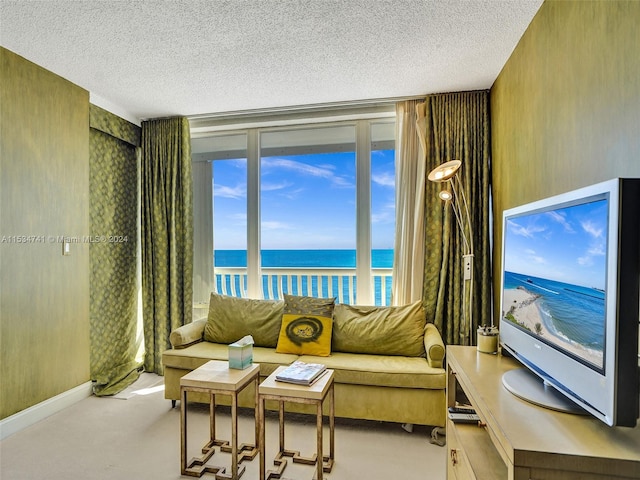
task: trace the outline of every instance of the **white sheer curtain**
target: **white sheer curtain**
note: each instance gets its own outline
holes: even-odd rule
[[[416,100],[399,102],[396,106],[396,225],[393,278],[392,305],[410,304],[423,298],[425,231],[425,211],[426,151],[424,134],[425,112],[425,104]]]

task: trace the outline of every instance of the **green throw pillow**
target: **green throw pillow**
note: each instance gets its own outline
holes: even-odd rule
[[[284,304],[283,300],[267,300],[239,298],[211,293],[208,318],[204,333],[204,339],[209,342],[227,344],[233,343],[247,335],[253,335],[254,345],[258,347],[275,347],[277,344]]]
[[[401,306],[382,307],[366,306],[356,306],[341,304],[336,305],[334,312],[334,319],[332,349],[337,352],[409,356],[414,357],[425,356],[424,341],[424,330],[426,322],[426,317],[421,300],[412,304]]]
[[[329,356],[331,352],[332,326],[333,311],[335,304],[335,298],[320,298],[285,295],[285,305],[283,311],[282,322],[276,352],[303,355]]]

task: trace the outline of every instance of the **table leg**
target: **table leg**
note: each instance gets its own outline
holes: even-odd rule
[[[237,393],[234,393],[231,397],[232,431],[232,450],[231,454],[232,458],[231,460],[232,464],[231,467],[233,480],[238,480],[238,429],[237,406]]]
[[[317,480],[323,480],[323,423],[322,400],[317,403],[317,457],[316,467],[317,471]]]
[[[216,404],[216,396],[213,392],[210,397],[210,411],[209,415],[210,419],[210,439],[212,443],[215,439],[216,435],[215,412]],[[213,444],[211,444],[211,445],[213,449]]]
[[[260,480],[265,480],[265,468],[266,464],[265,455],[265,429],[264,406],[264,399],[260,396],[258,400],[259,432],[259,438],[260,462]]]
[[[254,382],[255,390],[255,399],[254,403],[255,407],[254,409],[255,431],[254,440],[255,448],[258,449],[260,444],[259,438],[260,434],[259,421],[259,406],[258,408],[259,400],[259,375],[257,375]]]
[[[184,388],[181,388],[180,413],[181,447],[181,474],[185,476],[187,465],[187,418],[186,405],[187,393]]]
[[[285,451],[285,436],[284,413],[284,401],[279,401],[279,452],[282,453]]]
[[[334,388],[334,384],[332,383],[329,394],[330,406],[330,419],[329,417],[330,425],[330,453],[329,457],[331,466],[335,457],[334,451],[335,445],[335,409]]]
[[[240,443],[239,435],[237,436],[238,440],[237,455],[238,471],[238,475],[242,477],[245,467],[240,465],[246,460],[252,461],[259,453],[259,428],[258,387],[259,378],[257,374],[253,381],[256,389],[254,413],[254,442],[249,444]],[[220,450],[227,453],[232,453],[233,449],[232,445],[233,441],[215,440],[212,445],[220,446]],[[239,403],[238,397],[240,391],[235,394],[236,410]],[[218,480],[226,478],[219,474],[218,476]]]

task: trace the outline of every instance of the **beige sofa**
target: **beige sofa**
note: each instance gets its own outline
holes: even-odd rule
[[[240,299],[212,294],[208,318],[195,321],[172,331],[170,338],[172,348],[163,353],[165,388],[165,398],[172,400],[173,406],[180,397],[179,378],[210,360],[228,360],[228,345],[248,334],[254,336],[253,361],[260,364],[260,376],[265,378],[281,365],[287,365],[296,360],[312,363],[322,363],[335,371],[335,414],[339,417],[438,426],[445,425],[445,391],[446,377],[443,365],[445,350],[440,334],[434,325],[426,322],[422,306],[418,304],[399,307],[363,307],[336,304],[333,313],[330,356],[320,356],[297,353],[282,353],[282,323],[284,302]],[[247,407],[254,407],[254,391],[248,387],[240,396],[239,405]],[[307,405],[288,405],[287,410],[306,412]],[[189,401],[209,402],[206,397],[190,394]],[[266,408],[276,408],[275,404],[268,404]]]

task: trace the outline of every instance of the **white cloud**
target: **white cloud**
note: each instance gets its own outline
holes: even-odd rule
[[[318,164],[317,166],[318,168],[327,169],[333,171],[336,169],[335,165],[329,164]]]
[[[551,211],[546,214],[549,217],[554,221],[558,223],[563,227],[566,232],[571,233],[575,233],[575,231],[568,221],[566,220],[565,216],[559,213],[554,211]]]
[[[279,196],[285,198],[289,200],[296,200],[305,189],[301,188],[297,188],[299,189],[289,190],[283,191],[279,193]]]
[[[261,190],[264,191],[271,191],[282,190],[287,188],[293,185],[293,183],[288,181],[283,181],[279,183],[273,183],[263,182],[261,185]]]
[[[387,211],[383,211],[376,213],[372,213],[371,218],[371,222],[375,224],[378,223],[385,223],[390,222],[394,219],[393,218],[392,212]]]
[[[539,264],[547,264],[547,262],[545,258],[541,256],[539,256],[535,250],[531,249],[525,249],[523,252],[528,262]]]
[[[246,198],[246,185],[238,185],[234,187],[227,186],[223,185],[214,185],[213,191],[213,195],[217,197],[229,198],[238,199],[242,198]]]
[[[589,255],[585,255],[585,256],[577,258],[577,263],[581,266],[589,266],[593,265],[593,261],[591,256]]]
[[[380,210],[376,212],[372,212],[371,217],[371,222],[375,224],[378,223],[390,223],[394,221],[395,217],[395,202],[390,202],[383,205]]]
[[[577,262],[580,266],[584,266],[588,267],[594,265],[593,257],[598,257],[606,255],[605,240],[603,236],[603,229],[599,227],[590,220],[586,220],[581,222],[581,226],[584,231],[592,237],[592,240],[584,255],[577,258]]]
[[[545,259],[543,257],[537,256],[532,256],[530,257],[529,257],[532,262],[539,264],[545,264],[547,263]]]
[[[509,229],[513,234],[529,238],[533,238],[534,234],[546,231],[545,227],[540,227],[533,225],[527,227],[521,226],[523,225],[518,224],[512,220],[508,220],[508,225]]]
[[[352,187],[353,183],[346,178],[335,175],[334,167],[329,165],[311,165],[286,159],[263,159],[262,164],[263,169],[278,168],[284,169],[295,172],[302,175],[326,179],[336,186],[343,187]]]
[[[388,172],[384,172],[376,175],[372,175],[372,181],[379,185],[387,187],[395,187],[395,174]]]
[[[289,224],[283,222],[275,221],[264,221],[260,223],[263,230],[290,230],[294,228],[294,227]]]
[[[601,228],[597,228],[599,227],[589,220],[587,220],[583,222],[582,221],[581,226],[585,232],[586,232],[590,235],[595,238],[600,238],[602,237],[603,229]]]

